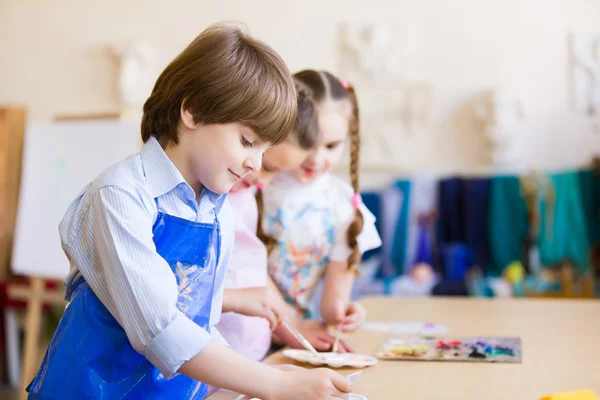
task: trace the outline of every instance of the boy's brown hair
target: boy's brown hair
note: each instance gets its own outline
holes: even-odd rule
[[[294,125],[297,109],[297,97],[293,79],[285,63],[276,52],[264,43],[252,37],[237,26],[218,24],[208,28],[197,37],[166,67],[157,80],[150,96],[144,104],[141,128],[142,139],[145,143],[151,136],[155,136],[164,148],[169,144],[178,144],[178,126],[182,107],[192,114],[196,123],[210,124],[241,123],[251,128],[262,140],[275,145],[285,140]]]

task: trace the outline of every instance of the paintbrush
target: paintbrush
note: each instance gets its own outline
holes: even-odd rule
[[[346,376],[347,380],[348,378],[352,384],[354,384],[358,378],[362,373],[364,371],[359,371],[357,372]]]
[[[339,344],[341,332],[341,324],[337,326],[337,330],[335,340],[332,348],[332,352],[337,353],[338,351]]]
[[[288,329],[301,344],[316,357],[324,361],[325,361],[324,357],[318,353],[306,338],[298,331],[292,327],[286,322],[288,321],[283,321],[282,323],[286,329]]]

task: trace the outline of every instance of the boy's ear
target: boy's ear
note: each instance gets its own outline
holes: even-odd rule
[[[191,130],[195,130],[198,125],[194,120],[194,118],[190,111],[186,109],[184,109],[184,104],[182,103],[180,112],[181,118],[182,121],[185,127]]]

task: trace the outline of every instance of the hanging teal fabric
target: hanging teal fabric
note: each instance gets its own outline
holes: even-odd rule
[[[572,261],[578,268],[578,272],[584,274],[589,268],[588,253],[589,249],[588,228],[586,222],[580,188],[579,179],[577,172],[567,172],[550,175],[553,188],[552,192],[540,195],[540,228],[538,236],[538,245],[540,253],[540,260],[543,265],[547,266],[568,260]]]
[[[403,197],[401,209],[398,218],[392,246],[391,258],[392,262],[396,267],[396,274],[401,275],[404,271],[406,260],[407,240],[411,201],[410,197],[411,189],[411,184],[409,180],[399,180],[395,182],[396,187],[402,192]]]
[[[521,195],[519,178],[515,176],[498,176],[491,179],[489,203],[489,228],[490,267],[488,272],[490,276],[500,276],[505,268],[514,261],[523,261],[524,245],[529,228],[527,209],[525,201]]]
[[[586,224],[589,243],[590,246],[600,240],[600,177],[596,176],[591,170],[583,170],[578,172],[579,184],[580,191],[583,205]]]

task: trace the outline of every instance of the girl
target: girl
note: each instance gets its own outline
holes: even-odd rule
[[[358,104],[353,87],[326,72],[304,70],[293,76],[312,91],[318,115],[319,143],[300,166],[289,173],[277,177],[265,192],[265,231],[278,239],[278,245],[269,258],[269,273],[286,300],[305,318],[321,319],[344,332],[355,331],[365,319],[365,311],[361,306],[349,300],[357,264],[365,251],[378,247],[382,244],[374,224],[375,218],[362,203],[359,192],[358,174],[360,141]],[[345,143],[350,140],[350,168],[351,186],[330,173],[339,162]],[[322,294],[317,288],[323,279]]]
[[[293,311],[285,302],[268,276],[267,267],[267,254],[277,243],[273,238],[265,235],[261,228],[262,210],[262,190],[277,173],[288,171],[299,166],[308,155],[310,149],[317,144],[318,134],[317,115],[309,91],[301,84],[296,83],[298,95],[298,116],[291,134],[285,142],[267,151],[264,156],[262,170],[250,174],[233,187],[228,198],[234,212],[236,223],[235,244],[225,282],[225,298],[239,291],[259,293],[265,298],[264,303],[270,304],[279,317],[287,317],[318,350],[326,350],[331,347],[334,340],[326,331],[324,325],[315,321],[297,321],[293,318]],[[267,319],[247,316],[235,313],[224,313],[218,328],[233,349],[253,359],[263,360],[271,345],[272,333]],[[297,341],[280,326],[276,330],[276,337],[285,344],[292,347],[301,347]]]

